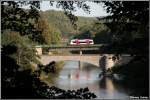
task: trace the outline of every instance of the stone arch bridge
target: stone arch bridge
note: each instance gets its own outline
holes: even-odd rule
[[[103,56],[104,55],[106,56],[106,60],[105,60],[106,65],[106,69],[109,68],[113,67],[116,64],[121,64],[129,62],[132,58],[128,55],[122,55],[119,60],[114,62],[112,59],[111,59],[114,54],[102,54],[103,55],[97,54],[82,54],[82,50],[99,50],[100,47],[104,45],[105,44],[100,44],[96,45],[92,45],[88,46],[89,45],[83,46],[46,46],[48,45],[41,46],[37,46],[35,47],[37,51],[37,55],[41,56],[42,57],[38,60],[42,61],[40,62],[45,65],[52,61],[69,61],[67,60],[75,61],[86,62],[92,64],[96,66],[101,67],[100,61]],[[80,54],[74,55],[75,54],[71,55],[43,55],[42,53],[42,49],[43,47],[47,47],[51,50],[57,50],[55,51],[64,50],[76,50],[80,51]]]
[[[98,55],[93,55],[89,54],[91,55],[64,55],[66,56],[62,55],[52,55],[54,56],[50,55],[52,56],[48,55],[42,55],[40,59],[41,63],[45,65],[52,61],[77,61],[86,62],[94,65],[98,67],[101,67],[99,63],[100,59],[101,61],[102,56]],[[107,54],[106,59],[106,69],[109,68],[113,67],[115,64],[121,64],[129,62],[131,59],[131,57],[127,56],[123,56],[120,58],[121,59],[115,62],[111,60],[113,59],[111,59],[113,55],[114,54]]]

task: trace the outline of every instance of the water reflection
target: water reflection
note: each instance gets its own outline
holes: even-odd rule
[[[110,78],[106,77],[99,78],[99,75],[101,72],[100,68],[98,67],[93,66],[89,64],[85,63],[69,61],[70,62],[66,62],[64,67],[62,71],[61,71],[59,76],[56,80],[54,85],[60,88],[68,90],[69,89],[76,89],[88,87],[90,91],[94,92],[97,96],[98,98],[103,99],[124,99],[128,98],[128,95],[125,89],[115,84]]]
[[[128,97],[128,96],[125,90],[123,91],[121,91],[121,87],[117,87],[115,83],[113,83],[113,82],[110,78],[106,77],[103,77],[101,81],[99,83],[99,89],[100,89],[99,93],[99,97],[103,99],[127,99]]]

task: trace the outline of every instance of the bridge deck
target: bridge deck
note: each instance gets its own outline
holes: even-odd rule
[[[93,47],[97,48],[105,45],[107,44],[96,44],[92,45],[38,45],[33,47],[40,48],[44,47],[53,48],[95,48]]]

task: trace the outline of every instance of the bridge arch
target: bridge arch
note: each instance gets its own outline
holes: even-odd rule
[[[81,55],[77,55],[71,56],[73,55],[63,56],[60,55],[56,56],[48,56],[42,55],[40,61],[45,65],[52,61],[77,61],[86,62],[92,64],[96,66],[99,66],[99,62],[100,56],[96,55],[85,55],[79,56]]]

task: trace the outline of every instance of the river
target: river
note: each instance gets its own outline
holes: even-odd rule
[[[76,61],[65,61],[65,64],[63,68],[60,72],[58,77],[55,80],[54,85],[62,89],[68,90],[72,90],[72,89],[76,90],[80,88],[83,88],[88,87],[91,92],[93,92],[97,95],[97,99],[129,99],[128,91],[123,87],[115,83],[111,78],[107,77],[99,78],[99,74],[102,72],[100,68],[96,66],[92,65],[88,63],[84,63],[80,62],[80,63]]]

